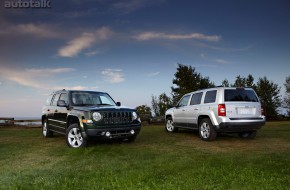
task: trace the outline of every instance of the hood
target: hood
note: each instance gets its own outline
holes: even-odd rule
[[[122,106],[74,106],[73,108],[74,110],[87,111],[136,111],[136,109],[134,109]]]
[[[171,114],[174,110],[175,109],[177,108],[173,107],[171,109],[170,107],[167,111],[166,109],[165,116],[167,114]]]

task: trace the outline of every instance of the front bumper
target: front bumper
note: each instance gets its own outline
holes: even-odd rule
[[[214,127],[217,132],[239,132],[254,131],[260,129],[261,129],[261,127],[265,125],[265,121],[254,121],[256,122],[251,121],[249,122],[223,122],[218,125],[215,125]]]
[[[128,126],[118,127],[94,128],[89,128],[82,132],[83,137],[87,139],[96,138],[124,138],[138,135],[141,129],[141,124],[140,125]]]

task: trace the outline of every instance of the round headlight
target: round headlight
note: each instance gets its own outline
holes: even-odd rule
[[[102,115],[98,112],[94,112],[93,115],[93,119],[96,121],[98,121],[102,119]]]
[[[132,120],[136,120],[138,117],[137,113],[136,112],[132,112]]]

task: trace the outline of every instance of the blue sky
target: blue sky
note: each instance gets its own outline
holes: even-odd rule
[[[285,78],[290,75],[290,2],[286,0],[237,0],[233,1],[227,0],[184,0],[180,1],[168,0],[122,0],[118,1],[108,0],[51,0],[51,8],[46,9],[20,8],[4,8],[5,0],[1,0],[0,13],[0,116],[31,117],[40,116],[42,106],[50,92],[59,89],[74,89],[106,91],[117,101],[121,101],[123,105],[134,107],[144,104],[150,105],[152,95],[158,95],[164,92],[170,95],[172,83],[177,63],[194,66],[203,76],[208,76],[216,85],[220,85],[223,79],[227,78],[230,82],[234,82],[236,75],[246,76],[251,73],[257,82],[259,77],[267,76],[267,78],[280,85],[283,95]]]

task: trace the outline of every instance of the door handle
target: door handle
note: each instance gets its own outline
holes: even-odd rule
[[[197,108],[193,109],[196,110],[200,110]]]
[[[181,111],[186,111],[184,109]]]
[[[58,110],[55,110],[55,112],[58,112]]]
[[[50,109],[47,109],[47,111],[50,111]]]

